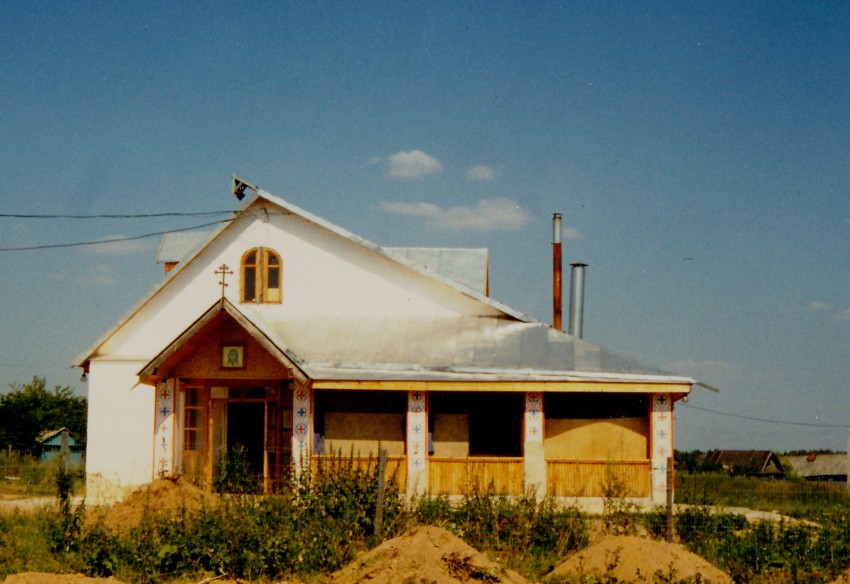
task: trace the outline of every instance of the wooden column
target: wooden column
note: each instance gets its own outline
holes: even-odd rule
[[[429,489],[428,477],[428,436],[427,405],[426,394],[421,391],[407,391],[406,438],[407,474],[407,495],[425,494]]]
[[[175,405],[176,401],[175,390],[175,379],[160,382],[156,387],[155,408],[154,466],[154,479],[175,474],[175,442],[174,438],[175,432]]]
[[[293,394],[293,403],[292,414],[293,418],[292,429],[292,452],[294,468],[296,477],[300,477],[303,471],[309,472],[312,447],[311,443],[313,438],[313,423],[312,390],[302,387],[295,387]]]
[[[547,490],[547,472],[543,441],[544,418],[543,401],[543,394],[539,392],[526,392],[525,396],[524,421],[523,419],[524,435],[523,451],[524,461],[524,487],[526,491],[533,490],[537,498],[545,497]]]
[[[651,498],[654,504],[664,505],[667,497],[667,487],[668,475],[667,471],[668,457],[673,457],[673,403],[669,394],[663,393],[653,394],[650,404],[651,468]]]

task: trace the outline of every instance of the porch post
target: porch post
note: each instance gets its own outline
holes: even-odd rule
[[[524,397],[524,442],[523,446],[524,466],[524,487],[527,492],[532,491],[537,499],[545,497],[547,490],[547,473],[543,441],[544,416],[543,403],[543,394],[538,392],[525,392]]]
[[[155,399],[154,461],[154,479],[172,475],[176,472],[174,467],[175,443],[174,437],[175,427],[175,380],[171,379],[157,384],[154,390],[156,394]]]
[[[297,387],[293,393],[293,403],[292,414],[293,418],[292,429],[292,453],[295,476],[299,478],[305,470],[309,473],[313,422],[312,401],[312,390],[304,387]]]
[[[652,395],[650,417],[651,449],[651,499],[654,504],[663,505],[666,501],[667,479],[667,465],[668,457],[673,457],[673,419],[672,400],[668,394],[659,393]]]
[[[428,491],[428,441],[427,406],[425,393],[420,391],[407,391],[406,435],[407,479],[407,495],[423,494]]]

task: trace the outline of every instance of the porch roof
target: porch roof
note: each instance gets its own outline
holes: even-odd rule
[[[283,351],[294,364],[313,380],[350,380],[371,381],[392,380],[508,382],[512,381],[567,382],[597,382],[694,385],[695,380],[658,369],[537,322],[519,322],[512,319],[475,316],[436,319],[358,318],[291,318],[240,307],[246,318]]]

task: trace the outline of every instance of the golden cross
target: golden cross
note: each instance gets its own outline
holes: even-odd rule
[[[234,273],[226,264],[222,264],[219,269],[214,272],[216,274],[221,274],[222,277],[220,282],[221,288],[222,300],[225,296],[225,289],[228,285],[225,280],[227,275],[230,275]]]

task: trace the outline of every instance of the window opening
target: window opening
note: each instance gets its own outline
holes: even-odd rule
[[[274,250],[267,248],[254,248],[244,255],[242,261],[242,301],[248,303],[278,303],[282,301],[281,285],[282,277],[282,265],[280,257]]]

